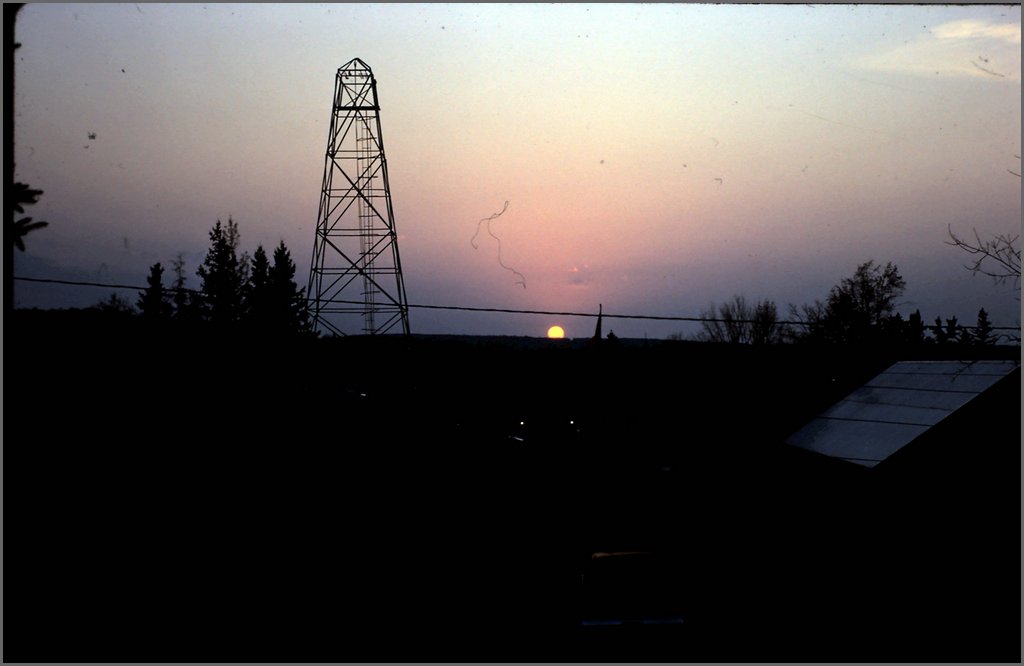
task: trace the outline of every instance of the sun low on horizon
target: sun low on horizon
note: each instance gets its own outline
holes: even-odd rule
[[[547,337],[550,339],[563,339],[565,336],[565,331],[561,326],[557,325],[553,325],[547,329]]]

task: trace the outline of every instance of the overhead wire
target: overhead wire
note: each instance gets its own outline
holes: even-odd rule
[[[521,309],[505,308],[407,303],[406,308],[457,311],[573,317],[579,317],[640,320],[665,321],[740,323],[761,323],[756,320],[677,316],[630,314],[612,314],[606,313]],[[132,285],[18,276],[13,276],[15,280],[30,282],[134,290],[144,291],[147,287]],[[321,300],[321,303],[364,305],[362,301],[335,299]],[[798,320],[779,320],[776,324],[787,325],[811,326],[815,323]],[[164,287],[164,291],[173,292],[183,291],[190,293],[200,293],[199,290],[188,288]],[[991,330],[1020,330],[1020,327],[1000,326],[992,326]],[[978,326],[957,324],[958,328],[974,329]],[[307,298],[308,302],[316,299]]]

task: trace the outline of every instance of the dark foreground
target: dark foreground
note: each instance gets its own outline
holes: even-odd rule
[[[1020,371],[953,416],[928,445],[870,471],[783,447],[785,435],[894,361],[937,350],[734,349],[681,343],[591,348],[555,342],[401,338],[258,342],[95,329],[71,332],[19,319],[4,324],[4,661],[666,661],[1020,661]],[[594,552],[632,552],[612,583],[596,583]],[[584,626],[587,618],[635,620],[634,624]],[[683,621],[641,625],[646,612]]]

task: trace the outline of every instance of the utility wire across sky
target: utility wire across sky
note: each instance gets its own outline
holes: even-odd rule
[[[535,310],[485,307],[424,304],[409,303],[406,307],[422,309],[517,314],[580,317],[642,320],[700,322],[741,323],[760,323],[755,320],[676,316],[625,314],[617,314],[586,312]],[[147,287],[135,285],[14,276],[14,280],[29,282],[145,291]],[[777,324],[788,325],[813,326],[813,323],[800,320],[779,320]],[[181,291],[198,294],[199,290],[187,288],[164,287],[164,291],[173,292]],[[332,303],[363,305],[362,301],[331,299]],[[990,330],[1006,330],[1019,331],[1021,327],[1003,326],[993,326]],[[976,326],[957,324],[958,329],[976,329]]]

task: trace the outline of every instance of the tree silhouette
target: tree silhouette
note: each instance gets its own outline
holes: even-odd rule
[[[975,342],[975,338],[970,329],[964,326],[960,326],[957,332],[956,342],[961,345],[971,345]]]
[[[202,264],[196,271],[201,281],[200,306],[203,314],[210,322],[220,325],[237,322],[243,314],[243,301],[248,275],[247,256],[240,259],[237,253],[238,242],[240,237],[236,223],[230,217],[225,227],[218,219],[210,234],[210,247]]]
[[[782,329],[778,322],[778,313],[776,305],[773,301],[766,300],[756,303],[753,310],[753,320],[750,326],[750,340],[753,345],[770,344],[780,342],[782,337]]]
[[[15,220],[14,213],[23,214],[25,206],[36,204],[43,191],[35,189],[24,183],[16,182],[12,188],[12,208],[8,213],[8,223],[7,231],[4,235],[4,255],[5,311],[13,310],[14,290],[14,249],[24,252],[26,248],[24,239],[30,232],[49,226],[46,221],[34,221],[30,216]],[[13,174],[13,163],[10,170]]]
[[[259,244],[253,256],[249,279],[246,290],[246,318],[257,330],[265,330],[270,324],[272,318],[269,289],[269,262],[265,250]]]
[[[36,204],[44,191],[30,188],[26,183],[16,182],[13,187],[13,209],[20,214],[24,213],[24,206]],[[25,251],[24,237],[32,231],[47,227],[49,222],[41,221],[33,222],[31,217],[26,217],[14,222],[13,230],[11,236],[14,246],[21,251]]]
[[[978,312],[976,326],[973,336],[973,343],[980,346],[991,345],[996,344],[996,337],[993,333],[993,329],[988,317],[988,314],[984,308],[980,308]]]
[[[826,301],[803,306],[803,316],[806,326],[805,339],[839,343],[860,343],[879,339],[884,334],[880,326],[894,314],[897,299],[902,295],[906,285],[896,266],[890,262],[883,267],[870,260],[858,266],[853,276],[845,279],[831,289]],[[791,315],[798,317],[795,306],[791,305]]]
[[[150,267],[150,272],[147,278],[147,288],[139,294],[137,305],[141,316],[145,319],[151,321],[163,320],[171,314],[171,307],[167,293],[163,286],[162,279],[164,269],[158,261]]]
[[[191,320],[196,318],[196,314],[191,292],[186,288],[185,263],[183,256],[179,253],[172,262],[172,270],[174,274],[173,291],[173,315],[175,319],[182,320]]]
[[[295,282],[295,265],[282,239],[274,251],[273,264],[268,271],[268,284],[272,317],[276,327],[283,331],[300,331],[307,325],[307,308],[303,290],[299,288]]]
[[[959,332],[960,328],[957,317],[955,317],[945,319],[945,325],[943,325],[941,317],[936,317],[934,326],[930,327],[938,344],[943,344],[957,343],[962,341],[961,336]]]
[[[896,313],[881,320],[873,333],[872,337],[876,339],[894,343],[902,343],[906,342],[908,322],[904,320],[900,313]]]
[[[905,338],[908,343],[915,344],[920,344],[926,342],[925,333],[926,328],[924,324],[922,316],[919,309],[909,316],[905,331]]]
[[[972,228],[974,238],[973,242],[955,235],[950,224],[947,228],[950,239],[945,243],[956,247],[976,257],[971,263],[963,266],[974,275],[981,274],[992,278],[997,285],[1012,280],[1015,288],[1019,289],[1020,283],[1021,250],[1017,245],[1020,235],[998,234],[987,240],[982,240],[976,228]],[[1010,169],[1006,170],[1019,179],[1021,174]],[[1021,155],[1014,155],[1019,161]],[[1018,293],[1017,300],[1021,299]]]
[[[238,274],[244,297],[244,286],[249,282],[250,258],[248,253],[243,251],[241,255],[237,255],[240,244],[240,233],[237,224],[232,221],[229,216],[228,224],[225,228],[225,235],[228,243],[238,258]]]
[[[765,344],[777,342],[781,339],[781,329],[778,321],[777,308],[774,302],[767,300],[758,302],[752,306],[748,304],[744,296],[736,294],[733,298],[717,307],[712,303],[701,312],[702,322],[702,330],[697,336],[698,340],[713,342],[723,342],[735,344]]]
[[[119,315],[135,315],[136,312],[130,301],[113,291],[109,297],[95,304],[91,309],[97,310],[101,312]]]
[[[710,342],[739,344],[746,341],[746,320],[750,319],[750,313],[744,297],[740,295],[734,295],[732,300],[717,306],[712,301],[707,308],[700,313],[702,330],[698,335],[699,340]]]

